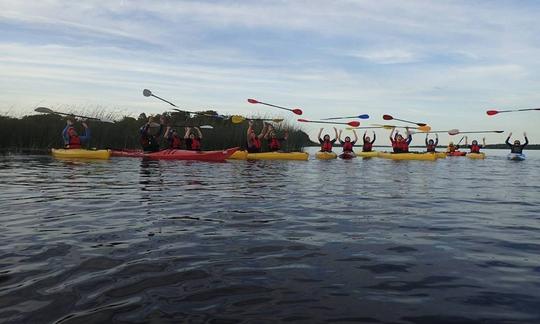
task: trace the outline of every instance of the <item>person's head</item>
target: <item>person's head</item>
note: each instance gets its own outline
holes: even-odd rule
[[[404,138],[403,137],[401,134],[399,134],[396,136],[396,140],[399,141],[403,141]]]
[[[255,131],[251,128],[249,131],[248,137],[251,139],[255,138],[256,136]]]
[[[472,143],[472,145],[478,145],[478,141],[477,140],[473,140]]]
[[[71,136],[76,136],[78,135],[74,127],[69,127],[67,131],[68,135]]]
[[[277,135],[275,131],[273,130],[271,130],[270,133],[270,137],[273,138],[277,138]]]
[[[514,143],[515,146],[520,146],[520,141],[519,140],[515,140]]]
[[[192,131],[189,135],[189,138],[192,139],[196,139],[197,137]]]
[[[449,142],[449,146],[454,146],[454,144],[451,140],[451,142]]]
[[[434,140],[432,139],[431,138],[428,142],[429,145],[434,145]]]
[[[351,140],[352,139],[348,136],[346,137],[345,138],[345,142],[350,142]]]
[[[151,123],[155,122],[155,117],[151,116],[149,117],[148,118],[148,122]]]
[[[369,136],[366,136],[365,139],[366,142],[370,142],[371,140]]]
[[[330,141],[330,135],[329,134],[326,134],[323,136],[323,140],[326,141]]]

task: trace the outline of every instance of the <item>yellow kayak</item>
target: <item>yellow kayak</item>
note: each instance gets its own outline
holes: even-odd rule
[[[246,151],[237,151],[228,159],[247,160],[308,160],[309,154],[305,152],[275,152],[253,153],[249,153]]]
[[[326,160],[335,159],[337,158],[337,154],[334,152],[320,152],[320,151],[315,154],[315,155],[317,159]]]
[[[472,159],[485,159],[485,153],[467,153],[467,155],[466,156]]]
[[[396,160],[425,160],[434,161],[438,158],[435,154],[429,153],[397,153],[383,152],[379,152],[378,157],[381,158]]]
[[[52,155],[57,158],[73,158],[96,159],[109,159],[111,155],[111,150],[98,150],[76,149],[52,149]]]
[[[428,153],[433,154],[438,158],[442,159],[446,159],[447,155],[447,153],[445,152],[425,152]]]
[[[358,152],[355,154],[359,157],[368,158],[374,157],[377,157],[379,152],[375,151],[371,151],[369,152]]]

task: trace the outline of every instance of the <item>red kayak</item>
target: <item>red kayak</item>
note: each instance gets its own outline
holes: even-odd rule
[[[188,160],[211,161],[224,161],[240,148],[237,147],[218,151],[194,151],[190,150],[168,149],[150,153],[146,153],[141,150],[112,150],[111,156],[116,157],[137,157],[158,160]]]
[[[345,159],[349,159],[356,158],[356,154],[353,152],[344,152],[338,156],[340,157],[338,158]]]
[[[455,151],[453,152],[447,152],[447,156],[464,156],[468,153],[460,151]]]

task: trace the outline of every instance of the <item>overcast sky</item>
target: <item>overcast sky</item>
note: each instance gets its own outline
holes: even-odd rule
[[[157,94],[189,109],[211,108],[223,113],[280,115],[294,121],[297,116],[263,106],[248,104],[245,99],[253,98],[281,105],[302,108],[307,119],[368,113],[371,118],[361,124],[382,123],[382,115],[428,123],[433,129],[488,130],[527,131],[532,142],[538,144],[540,137],[540,111],[503,114],[488,118],[486,109],[534,108],[540,106],[540,2],[536,1],[272,1],[10,1],[0,0],[0,112],[19,115],[30,113],[35,106],[64,107],[68,106],[95,107],[136,115],[142,112],[159,113],[169,108],[155,99],[142,97],[142,89],[148,88]],[[506,135],[488,135],[488,142],[502,142]],[[314,139],[317,126],[301,125]],[[381,143],[386,144],[388,131],[377,131]],[[421,144],[424,136],[417,136],[413,144]],[[441,136],[444,143],[449,136]]]

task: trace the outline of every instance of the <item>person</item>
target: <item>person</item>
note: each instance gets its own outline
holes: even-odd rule
[[[183,139],[180,135],[177,130],[169,126],[168,126],[165,132],[164,139],[167,140],[169,149],[182,149]]]
[[[278,151],[281,149],[282,143],[288,139],[288,133],[286,130],[283,137],[279,138],[274,128],[271,124],[268,124],[268,129],[266,135],[263,137],[269,141],[268,144],[269,150],[272,152]]]
[[[79,135],[76,131],[74,127],[74,119],[68,118],[66,123],[66,127],[62,130],[62,135],[64,142],[64,147],[67,149],[81,149],[83,141],[84,142],[88,143],[91,137],[91,132],[88,126],[84,121],[81,123],[84,128],[84,132],[83,135]]]
[[[525,139],[525,142],[522,146],[519,140],[515,140],[513,144],[512,144],[509,142],[512,135],[510,132],[505,142],[511,149],[511,153],[522,154],[523,149],[527,146],[529,142],[527,136],[528,135],[524,132],[523,134]]]
[[[438,134],[435,134],[436,136],[435,142],[433,139],[428,139],[429,132],[428,134],[427,132],[425,140],[426,150],[428,152],[436,152],[436,150],[438,143]]]
[[[262,140],[266,133],[267,126],[265,123],[259,135],[256,135],[256,134],[253,128],[253,121],[249,120],[249,126],[247,132],[247,149],[248,153],[260,153],[261,151],[262,144],[261,140]]]
[[[395,153],[408,153],[409,151],[409,144],[410,144],[412,140],[412,136],[407,126],[406,129],[407,139],[405,139],[401,134],[400,135],[396,129],[392,129],[392,130],[389,137],[392,145],[393,151]],[[394,134],[394,130],[395,132],[396,130],[395,135]]]
[[[201,131],[199,127],[186,127],[186,132],[184,138],[187,151],[188,150],[200,151],[201,149],[201,143],[203,136]],[[196,130],[197,134],[194,134]]]
[[[353,149],[358,139],[358,137],[356,132],[354,129],[352,130],[355,137],[355,140],[353,141],[350,140],[352,139],[348,136],[344,138],[346,139],[343,141],[341,139],[341,135],[342,131],[339,132],[338,137],[340,144],[342,145],[343,153],[352,153],[354,152]]]
[[[481,145],[479,145],[477,140],[473,140],[470,145],[466,144],[468,143],[468,139],[466,135],[465,140],[465,147],[469,148],[470,149],[470,153],[480,153],[480,149],[485,147],[485,138],[483,138],[483,144]]]
[[[320,130],[318,134],[318,139],[321,146],[320,152],[332,152],[333,145],[334,145],[338,137],[338,132],[336,127],[333,128],[335,133],[334,139],[330,139],[330,134],[325,134],[322,139],[321,137],[321,133],[322,135],[323,128],[320,128]]]
[[[453,153],[459,150],[459,145],[455,145],[452,141],[450,141],[446,150],[447,153]]]
[[[373,134],[373,139],[372,141],[368,135],[367,137],[367,132],[366,130],[363,136],[363,144],[362,151],[365,152],[371,152],[372,150],[373,145],[376,139],[376,135],[374,131]]]
[[[150,116],[147,123],[146,123],[139,129],[140,137],[140,142],[144,152],[155,152],[159,151],[160,147],[159,142],[159,137],[162,133],[163,129],[163,125],[165,122],[165,117],[163,116],[160,117],[160,123],[156,123],[154,117]]]

